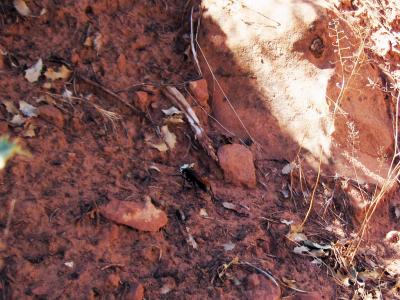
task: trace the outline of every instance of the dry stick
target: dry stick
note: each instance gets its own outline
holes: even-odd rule
[[[12,199],[11,202],[8,216],[5,230],[4,231],[4,238],[6,238],[8,236],[14,211],[16,202],[16,199]]]
[[[168,86],[161,91],[176,105],[183,111],[193,131],[194,131],[195,137],[199,142],[202,147],[206,152],[214,161],[218,162],[217,156],[210,140],[205,131],[201,125],[199,120],[195,113],[185,98],[175,87]]]
[[[238,264],[246,265],[253,268],[259,272],[264,275],[269,279],[278,287],[280,287],[278,283],[274,277],[269,272],[262,269],[246,261],[242,261]]]
[[[193,58],[196,64],[197,69],[200,76],[204,75],[202,73],[198,59],[196,50],[194,42],[194,38],[193,21],[193,11],[194,7],[192,7],[191,11],[190,22],[190,26],[191,34],[190,32],[191,43],[191,47]],[[197,38],[197,35],[196,36]],[[197,40],[196,41],[197,43]]]
[[[135,106],[125,100],[112,91],[103,86],[102,85],[95,82],[78,73],[75,75],[80,79],[89,84],[100,89],[104,92],[108,94],[122,103],[133,110],[141,115],[145,116],[142,112],[138,110]]]
[[[322,156],[322,148],[321,146],[320,154],[319,165],[318,169],[318,173],[315,185],[314,186],[311,197],[310,202],[309,208],[303,221],[300,226],[301,230],[303,228],[311,212],[313,205],[316,189],[317,189],[320,177],[321,172]]]

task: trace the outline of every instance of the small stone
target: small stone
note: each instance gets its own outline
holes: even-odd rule
[[[150,103],[149,98],[147,93],[143,91],[138,91],[137,93],[136,91],[136,96],[137,102],[136,102],[139,109],[144,112],[146,111],[149,104]]]
[[[61,129],[64,125],[64,117],[60,110],[51,105],[45,105],[39,107],[39,114],[41,118],[48,122],[53,124]]]
[[[124,201],[120,201],[115,199],[112,200],[106,205],[101,208],[101,213],[107,218],[119,224],[123,224],[141,231],[145,231],[156,232],[162,227],[166,225],[168,221],[167,215],[163,211],[156,208],[151,202],[150,198],[148,198],[144,204],[140,204],[133,202]]]
[[[121,75],[126,73],[126,58],[124,54],[120,54],[118,58],[117,63],[118,69],[121,74]]]
[[[209,97],[207,81],[205,79],[201,79],[196,81],[191,81],[189,84],[189,89],[190,91],[199,103],[203,106],[209,107],[208,106],[208,101]]]
[[[263,276],[255,274],[250,274],[246,279],[246,285],[245,298],[248,299],[276,300],[281,300],[281,291],[279,286],[275,285],[272,281],[268,279]]]
[[[132,285],[131,286],[126,298],[124,299],[135,300],[142,300],[144,297],[144,288],[142,284],[140,283],[136,283]]]
[[[255,169],[252,152],[244,146],[239,144],[230,144],[222,146],[218,150],[218,157],[220,165],[224,172],[225,179],[231,182],[236,185],[240,185],[242,184],[250,188],[254,188],[256,185],[256,178]]]

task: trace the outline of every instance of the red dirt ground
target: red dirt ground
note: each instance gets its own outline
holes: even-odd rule
[[[12,160],[0,174],[0,228],[6,228],[12,200],[16,201],[8,236],[1,250],[0,299],[141,299],[141,288],[146,299],[274,299],[273,284],[250,265],[234,265],[220,278],[223,265],[236,257],[271,273],[281,282],[283,277],[294,280],[298,289],[316,293],[314,299],[336,299],[351,296],[352,288],[345,288],[336,283],[325,267],[310,263],[312,259],[293,254],[294,244],[286,238],[288,226],[280,222],[284,219],[301,223],[308,208],[299,192],[293,199],[285,199],[280,192],[296,182],[280,172],[287,162],[281,158],[256,161],[258,183],[254,190],[225,183],[222,169],[198,146],[187,123],[174,125],[171,130],[178,136],[175,150],[162,153],[148,145],[145,140],[149,136],[157,137],[157,129],[163,122],[162,110],[173,105],[160,91],[161,85],[172,84],[185,93],[184,86],[187,82],[198,79],[197,71],[187,52],[190,41],[189,15],[193,2],[180,0],[160,1],[41,1],[40,6],[33,0],[30,5],[33,14],[38,15],[44,6],[48,12],[39,17],[20,17],[9,0],[0,4],[0,47],[3,52],[0,68],[0,100],[25,101],[39,107],[46,104],[35,100],[50,92],[42,86],[46,81],[43,76],[35,83],[29,83],[24,77],[24,70],[41,58],[47,68],[66,65],[75,71],[70,81],[53,81],[50,93],[61,94],[66,86],[76,96],[93,94],[90,100],[54,101],[60,115],[40,116],[29,121],[36,126],[35,137],[23,137],[24,128],[9,125],[10,113],[0,105],[1,133],[20,138],[21,145],[32,154],[31,158],[18,157]],[[317,203],[306,228],[307,236],[320,243],[335,241],[338,237],[324,228],[337,215],[342,218],[344,232],[351,232],[357,224],[349,211],[347,196],[332,178],[322,177],[325,188],[318,189]],[[168,214],[168,224],[158,232],[143,232],[112,222],[100,214],[101,207],[111,200],[142,202],[149,195],[154,205]],[[197,172],[207,178],[215,197],[184,181],[178,169],[185,163],[195,163]],[[208,131],[215,147],[232,142],[232,138],[224,136],[210,119]],[[392,216],[369,237],[374,241],[381,241],[388,230],[396,230]],[[323,194],[336,189],[334,204],[323,219]],[[123,118],[113,124],[96,110],[91,103],[118,114]],[[102,46],[98,50],[83,45],[87,37],[93,37],[101,32]],[[138,113],[104,90],[99,85],[117,93],[120,98],[138,107],[145,108],[144,113]],[[140,104],[136,91],[147,92],[150,103]],[[281,284],[282,297],[301,293]],[[307,176],[310,189],[315,181],[316,173],[310,172]],[[224,208],[222,202],[236,203],[237,211]],[[189,231],[199,247],[194,249],[189,239]],[[388,203],[380,214],[387,215],[392,206]],[[235,248],[227,252],[223,245],[232,242]],[[205,210],[209,217],[199,214]],[[308,296],[294,299],[312,299]]]

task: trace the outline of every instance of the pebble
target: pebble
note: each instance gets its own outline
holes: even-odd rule
[[[139,203],[127,201],[121,201],[114,199],[110,201],[107,205],[101,207],[101,212],[106,218],[119,224],[123,224],[138,230],[143,231],[157,232],[162,227],[166,225],[168,221],[167,215],[161,210],[156,208],[151,202],[150,198],[147,198],[146,203]]]
[[[218,157],[220,165],[224,172],[225,179],[231,182],[236,185],[244,185],[250,188],[254,188],[256,185],[256,176],[255,169],[252,152],[244,146],[239,144],[229,144],[223,146],[218,149]]]
[[[60,110],[55,107],[51,105],[45,105],[39,107],[39,116],[46,121],[53,124],[61,129],[64,125],[64,117]]]

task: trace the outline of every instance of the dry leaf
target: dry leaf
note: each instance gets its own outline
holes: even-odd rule
[[[103,38],[101,33],[97,32],[95,35],[94,42],[93,40],[95,50],[98,52],[99,52],[103,44]]]
[[[163,125],[165,126],[162,126],[161,131],[162,132],[165,143],[167,144],[170,150],[174,149],[176,144],[176,136],[174,133],[170,132],[167,125]]]
[[[162,142],[163,143],[156,144],[152,143],[148,143],[150,146],[156,149],[161,152],[166,152],[168,149],[168,147],[166,143]]]
[[[50,82],[46,82],[43,84],[43,88],[46,89],[51,89],[52,88],[52,84]]]
[[[195,249],[197,250],[198,249],[198,245],[196,241],[195,241],[193,237],[190,233],[190,229],[187,227],[186,226],[186,230],[188,234],[187,242]]]
[[[14,106],[14,102],[10,100],[4,100],[2,103],[5,107],[8,113],[13,114],[18,114],[19,112],[15,105]]]
[[[24,0],[14,0],[13,3],[15,8],[20,15],[25,16],[29,16],[31,15],[31,11],[27,5]]]
[[[50,68],[46,70],[45,74],[46,78],[52,80],[52,81],[60,79],[67,79],[69,78],[71,74],[71,70],[69,70],[66,66],[62,65],[58,70],[59,71],[54,71],[54,69]]]
[[[286,164],[283,168],[281,172],[283,175],[287,175],[292,171],[293,167],[291,163],[287,163],[289,164]]]
[[[31,122],[27,127],[22,134],[23,137],[35,137],[36,135],[35,131],[36,127],[36,125],[32,124]]]
[[[178,115],[174,115],[166,118],[164,122],[167,124],[180,124],[184,123],[183,116],[184,115],[179,114]]]
[[[43,63],[41,57],[35,64],[25,71],[25,78],[31,83],[36,82],[40,76],[41,75],[41,71],[43,67]]]
[[[162,109],[162,112],[167,116],[171,116],[177,114],[181,114],[183,113],[174,106],[173,106],[168,109]]]
[[[222,205],[224,208],[232,210],[236,210],[236,205],[232,203],[228,202],[223,202]]]
[[[24,116],[29,117],[37,117],[39,113],[37,108],[24,101],[20,101],[19,104],[19,108],[21,112],[22,112]]]
[[[308,254],[310,253],[310,249],[308,247],[302,246],[296,246],[297,247],[294,247],[293,251],[296,255],[297,254],[301,255]]]
[[[232,251],[235,247],[236,245],[230,241],[230,242],[223,244],[224,250],[227,251]]]
[[[207,211],[203,208],[201,209],[200,210],[199,215],[204,218],[207,218],[208,216],[208,215]]]
[[[20,126],[24,124],[27,119],[20,115],[21,114],[16,114],[16,116],[15,114],[11,120],[10,119],[10,124],[14,126]]]
[[[87,37],[85,40],[83,45],[87,47],[92,47],[93,43],[93,41],[92,37]]]

